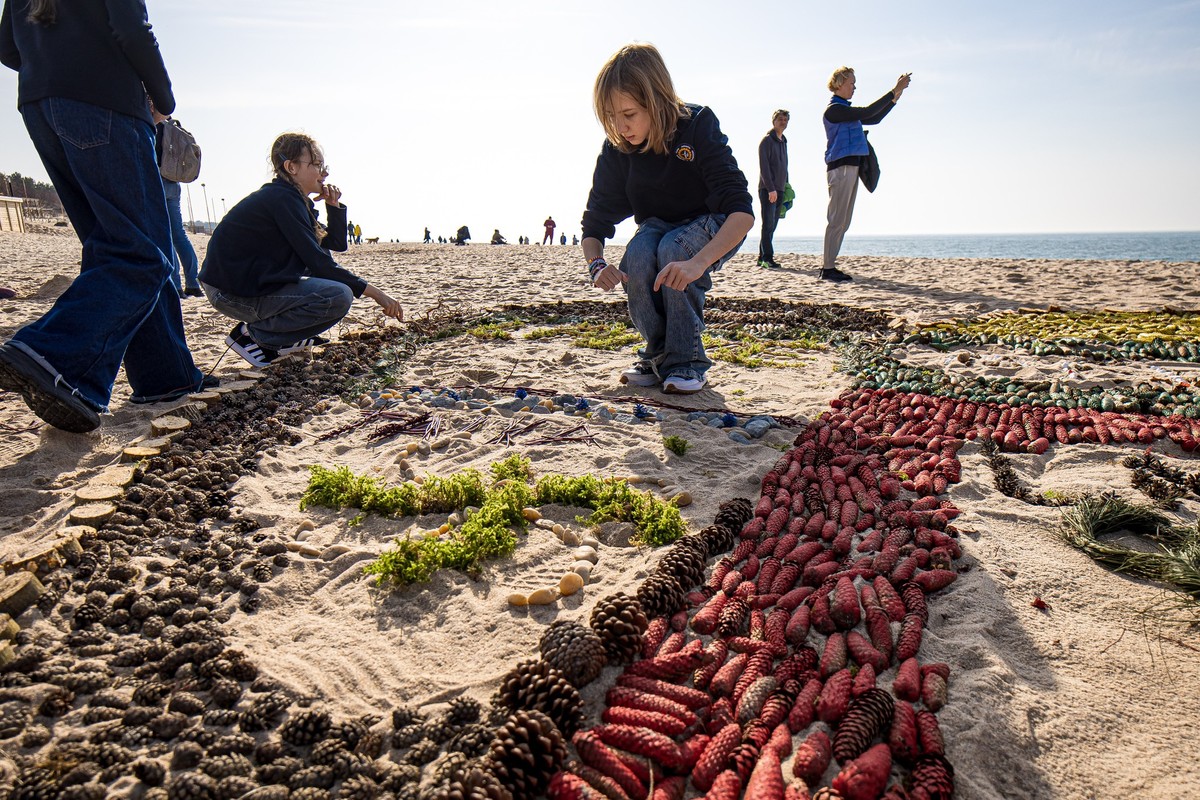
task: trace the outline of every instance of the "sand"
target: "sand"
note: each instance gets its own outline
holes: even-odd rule
[[[1186,798],[1200,796],[1200,635],[1146,612],[1164,600],[1162,587],[1111,573],[1054,537],[1059,511],[1020,503],[998,492],[976,444],[961,450],[962,478],[947,494],[962,511],[962,575],[933,597],[921,660],[946,662],[952,669],[948,703],[938,715],[961,798]],[[539,636],[554,619],[585,621],[597,600],[618,590],[633,594],[662,552],[629,546],[619,524],[602,530],[599,562],[586,589],[545,608],[515,609],[505,603],[508,594],[556,584],[570,563],[569,549],[548,531],[533,527],[512,558],[490,563],[478,579],[443,570],[427,584],[397,590],[376,586],[361,570],[400,534],[436,528],[446,516],[399,520],[371,516],[351,527],[353,512],[299,507],[310,465],[343,466],[398,482],[408,435],[371,444],[360,431],[319,442],[318,437],[358,417],[357,406],[335,400],[305,426],[300,444],[276,448],[234,486],[236,506],[274,536],[303,539],[319,557],[296,557],[260,590],[261,606],[254,614],[233,610],[224,634],[275,681],[344,715],[380,714],[404,703],[436,710],[460,694],[486,702],[503,674],[522,659],[536,656]],[[716,276],[711,296],[837,303],[884,311],[910,324],[1023,307],[1142,310],[1198,307],[1193,263],[845,257],[840,266],[856,278],[850,285],[816,282],[819,257],[781,254],[782,270],[762,271],[743,253]],[[761,478],[797,433],[780,427],[748,445],[733,444],[725,433],[666,410],[662,423],[587,422],[596,443],[488,444],[506,422],[492,416],[471,438],[408,460],[417,474],[446,476],[466,468],[482,469],[514,452],[530,457],[537,473],[642,476],[687,490],[695,501],[681,510],[693,533],[710,524],[720,502],[741,496],[757,500]],[[500,304],[620,299],[588,288],[578,247],[376,245],[353,246],[340,262],[402,300],[410,319],[438,304],[482,311]],[[0,394],[0,539],[8,553],[65,524],[75,489],[118,460],[122,447],[149,433],[149,421],[169,407],[133,407],[121,378],[99,431],[77,436],[40,426],[18,398]],[[409,361],[401,386],[529,385],[592,398],[638,395],[664,399],[652,390],[626,390],[614,381],[630,354],[572,347],[565,338],[482,340],[468,335],[424,347]],[[805,351],[797,368],[750,368],[717,362],[709,389],[680,404],[807,420],[817,417],[851,382],[834,351]],[[77,269],[79,243],[70,235],[0,233],[0,262],[18,298],[0,301],[0,338],[46,311]],[[1013,457],[1020,476],[1037,490],[1073,492],[1110,490],[1139,501],[1119,460],[1136,446],[1079,444]],[[200,299],[183,300],[184,317],[197,363],[228,381],[246,366],[222,342],[230,323]],[[1062,359],[1039,359],[996,346],[976,349],[972,375],[1062,376]],[[389,325],[369,301],[361,300],[334,335]],[[1093,367],[1087,381],[1161,377],[1152,364]],[[618,671],[611,666],[583,694],[594,722]],[[583,535],[576,509],[548,507],[544,514]],[[914,344],[905,351],[911,363],[944,364],[945,355]],[[33,629],[63,623],[32,608],[18,622]],[[664,435],[686,437],[692,449],[682,457],[664,450]],[[1192,469],[1194,458],[1162,441],[1153,448]],[[580,422],[553,413],[545,429],[561,432]],[[478,413],[447,410],[449,424],[461,428]],[[1179,516],[1193,523],[1200,504],[1185,500]],[[0,740],[8,756],[38,753]],[[54,737],[69,736],[69,715],[53,726]],[[1187,376],[1193,365],[1157,365]],[[195,237],[201,259],[207,237]]]

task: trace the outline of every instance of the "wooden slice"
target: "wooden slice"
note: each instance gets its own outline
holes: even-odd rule
[[[84,486],[77,490],[75,497],[75,503],[107,502],[114,501],[125,495],[122,487],[109,484],[93,483]]]
[[[265,373],[259,371],[246,369],[248,370],[243,370],[238,373],[239,377],[240,378],[247,381],[258,381],[265,377]]]
[[[6,613],[0,613],[0,640],[13,640],[20,630],[19,625]]]
[[[64,528],[57,542],[58,551],[68,563],[76,563],[83,553],[81,539],[94,537],[96,532],[93,527],[80,525]]]
[[[151,429],[153,433],[160,436],[177,433],[191,426],[191,422],[183,417],[172,415],[168,415],[151,420]]]
[[[69,518],[71,522],[84,525],[98,526],[102,524],[116,512],[116,506],[108,502],[94,503],[77,506],[71,511]]]
[[[0,578],[0,613],[6,614],[15,619],[29,607],[34,604],[44,591],[44,587],[34,574],[22,570],[11,575]]]
[[[155,447],[151,447],[136,445],[124,448],[122,455],[123,459],[127,461],[138,461],[160,455],[162,449]]]
[[[104,484],[113,486],[124,487],[132,483],[136,467],[132,465],[117,465],[108,468],[91,480],[90,484]]]
[[[220,402],[221,398],[221,394],[216,391],[203,391],[189,395],[190,400],[203,403],[207,406],[211,406]]]
[[[223,394],[227,392],[235,392],[248,390],[256,386],[256,381],[246,380],[240,380],[238,381],[232,381],[222,386],[215,390]]]

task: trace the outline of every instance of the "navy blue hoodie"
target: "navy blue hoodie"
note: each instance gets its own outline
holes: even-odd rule
[[[349,286],[356,297],[361,296],[368,283],[336,264],[329,251],[346,251],[347,211],[345,206],[332,207],[326,204],[328,227],[325,236],[319,243],[314,228],[313,203],[287,181],[277,178],[239,202],[226,214],[213,233],[199,278],[205,283],[231,295],[245,297],[262,297],[309,276],[336,281]]]
[[[728,214],[740,211],[753,216],[752,200],[744,174],[740,170],[714,113],[707,107],[688,104],[689,116],[679,120],[676,130],[668,142],[668,153],[624,153],[606,140],[597,161],[591,189],[582,221],[583,237],[604,240],[614,235],[616,225],[632,215],[638,224],[651,217],[674,223],[682,223],[707,214]]]
[[[55,96],[88,103],[149,122],[153,121],[145,98],[148,93],[159,112],[170,115],[175,106],[170,80],[148,19],[145,3],[141,0],[90,0],[86,2],[60,2],[55,24],[47,25],[28,21],[29,0],[5,0],[0,22],[0,63],[18,71],[18,106]]]

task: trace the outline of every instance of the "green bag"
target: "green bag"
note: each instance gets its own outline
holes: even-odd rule
[[[790,183],[786,183],[784,188],[779,213],[779,219],[784,218],[793,205],[795,197],[795,193]]]

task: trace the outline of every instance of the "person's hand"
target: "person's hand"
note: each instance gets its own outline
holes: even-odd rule
[[[606,291],[610,291],[617,286],[628,281],[628,275],[620,270],[618,267],[610,264],[599,272],[593,285]]]
[[[393,318],[399,321],[403,321],[403,312],[400,302],[380,291],[378,296],[373,298],[380,307],[385,315]]]
[[[768,201],[771,203],[776,203],[778,198],[778,193],[775,191],[770,191],[768,194]]]
[[[704,264],[693,258],[686,261],[671,262],[659,272],[653,287],[653,291],[659,291],[662,286],[682,291],[691,283],[701,277],[707,270],[709,265]]]
[[[905,89],[907,89],[911,82],[911,73],[905,73],[899,77],[896,85],[893,90],[894,98],[898,99]]]
[[[337,187],[331,184],[324,184],[319,195],[318,199],[324,200],[326,204],[332,207],[339,207],[339,201],[342,194],[341,190]]]

